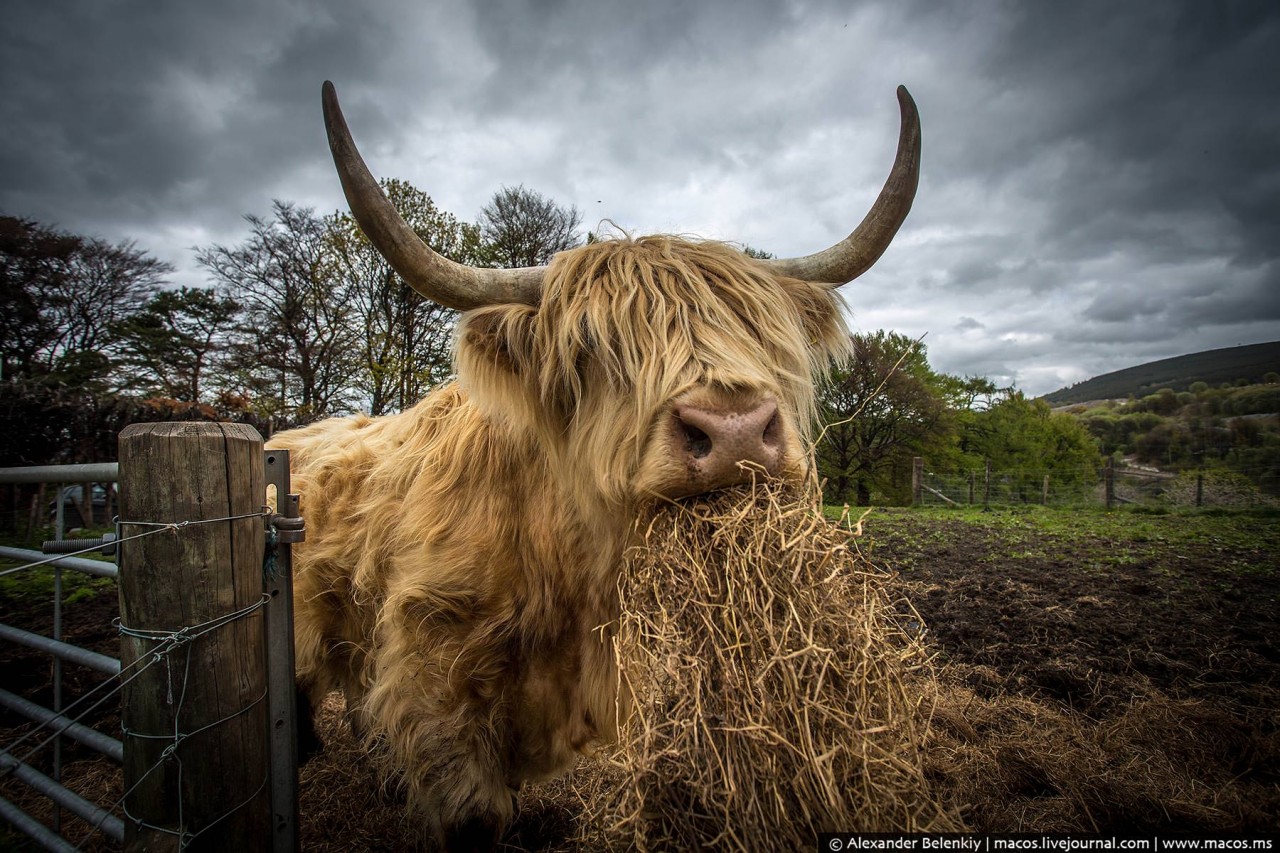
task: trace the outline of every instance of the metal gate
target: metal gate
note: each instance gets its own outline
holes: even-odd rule
[[[125,746],[115,734],[99,731],[79,722],[87,703],[119,702],[121,660],[66,642],[63,635],[64,571],[115,579],[119,571],[114,564],[75,555],[101,549],[104,543],[84,542],[82,551],[65,538],[65,495],[60,484],[55,497],[53,541],[45,548],[72,554],[51,557],[44,552],[0,545],[0,558],[21,564],[15,568],[0,569],[0,577],[48,565],[53,577],[52,628],[47,636],[0,622],[0,638],[51,656],[52,703],[50,708],[0,688],[0,706],[28,720],[35,726],[11,743],[0,744],[0,775],[11,776],[52,801],[52,825],[47,825],[0,796],[0,817],[44,848],[56,851],[77,851],[98,832],[117,843],[125,842],[126,819],[114,813],[121,803],[96,804],[63,786],[63,742],[68,738],[121,765]],[[270,578],[264,578],[264,592],[277,606],[267,616],[268,713],[270,722],[271,805],[273,816],[272,850],[293,851],[297,849],[296,769],[294,765],[293,664],[289,541],[298,541],[298,537],[277,537],[273,528],[267,551],[275,570]],[[117,482],[120,473],[116,463],[0,469],[0,483],[62,483],[83,484]],[[87,668],[103,681],[74,703],[65,703],[63,693],[63,665]],[[278,451],[265,451],[266,482],[282,500],[289,490],[288,455]],[[32,756],[50,749],[45,773],[30,764]],[[67,827],[64,811],[85,823]],[[93,507],[87,492],[82,506]]]

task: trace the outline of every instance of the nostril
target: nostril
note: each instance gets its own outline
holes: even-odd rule
[[[681,420],[680,424],[685,434],[687,451],[696,459],[702,459],[710,455],[712,448],[712,440],[702,429]]]
[[[762,436],[763,442],[765,446],[773,446],[778,443],[780,427],[779,416],[775,408],[774,413],[765,426]]]

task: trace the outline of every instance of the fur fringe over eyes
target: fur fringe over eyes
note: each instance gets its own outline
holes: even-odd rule
[[[554,420],[542,429],[562,435],[569,420],[580,417],[591,396],[625,396],[633,418],[646,423],[668,402],[689,388],[705,383],[730,391],[742,388],[766,389],[780,397],[797,417],[799,431],[805,435],[815,413],[814,382],[824,379],[832,364],[849,358],[849,338],[838,292],[826,286],[777,277],[735,247],[722,243],[660,235],[602,241],[558,254],[548,269],[541,306],[496,306],[469,313],[459,332],[457,358],[460,378],[484,408],[510,421],[517,409]],[[532,426],[528,417],[515,419]]]

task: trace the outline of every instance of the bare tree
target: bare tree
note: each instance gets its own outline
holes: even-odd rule
[[[363,398],[362,404],[374,415],[402,410],[416,403],[430,388],[452,377],[451,344],[458,313],[424,298],[405,283],[367,239],[350,215],[341,211],[326,219],[330,250],[352,307],[350,318],[361,361],[355,379]],[[482,264],[479,228],[438,209],[429,196],[404,181],[388,179],[380,183],[399,213],[421,238],[437,252],[458,262],[473,265]]]
[[[354,342],[348,320],[351,308],[329,252],[326,225],[311,209],[276,200],[271,220],[249,215],[250,237],[238,246],[214,245],[198,250],[197,259],[245,310],[236,363],[242,388],[254,398],[261,415],[302,423],[353,409],[356,400],[350,377],[355,367]]]
[[[170,264],[148,256],[131,241],[110,244],[98,239],[88,239],[69,257],[67,272],[55,294],[54,309],[58,312],[60,333],[58,345],[63,352],[101,350],[110,339],[113,324],[140,309],[151,298],[173,269]]]
[[[0,278],[3,284],[4,321],[0,324],[4,377],[27,377],[69,387],[90,386],[104,379],[111,367],[108,355],[114,324],[137,312],[155,293],[173,267],[149,255],[129,241],[112,244],[100,239],[68,234],[14,217],[0,217]]]
[[[556,253],[580,244],[578,231],[582,216],[575,206],[565,207],[522,185],[514,188],[503,186],[480,212],[481,235],[485,243],[486,259],[494,266],[512,268],[547,264]]]

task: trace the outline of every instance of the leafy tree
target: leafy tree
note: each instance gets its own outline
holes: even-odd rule
[[[905,477],[912,456],[945,453],[953,422],[938,375],[928,366],[924,344],[895,332],[853,335],[854,355],[849,364],[836,370],[820,392],[821,435],[816,448],[819,475],[827,481],[826,499],[868,505],[875,493],[895,502],[904,502],[910,490]]]
[[[535,191],[521,185],[514,188],[503,186],[480,212],[480,232],[485,244],[485,256],[492,266],[513,268],[547,264],[556,253],[580,244],[578,229],[581,223],[581,215],[576,206],[564,207]]]
[[[451,377],[451,338],[459,313],[424,298],[406,284],[371,244],[348,213],[339,212],[326,219],[328,248],[351,308],[349,319],[360,362],[354,381],[370,413],[376,415],[407,408],[419,400],[429,388]],[[436,207],[431,198],[407,182],[392,179],[382,181],[382,187],[401,215],[427,244],[441,255],[464,264],[483,264],[479,226],[461,221]]]
[[[827,480],[827,498],[867,504],[875,497],[900,504],[909,500],[910,457],[923,456],[934,470],[981,468],[986,460],[1026,499],[1038,498],[1046,473],[1060,487],[1069,488],[1091,483],[1096,476],[1098,447],[1080,418],[1053,412],[1046,401],[1029,399],[1014,388],[1001,389],[985,377],[941,375],[930,368],[923,344],[896,333],[882,331],[853,337],[855,357],[821,393],[822,436],[816,448],[820,475]],[[1115,418],[1105,412],[1092,413],[1098,429],[1116,430]]]
[[[158,293],[137,313],[116,324],[114,330],[120,365],[126,371],[123,377],[123,388],[186,403],[200,403],[208,397],[208,374],[220,358],[225,359],[230,334],[239,315],[240,305],[224,294],[210,289],[183,287]]]
[[[11,380],[45,373],[43,365],[38,365],[40,353],[50,350],[58,334],[52,316],[42,310],[45,295],[62,287],[59,278],[65,274],[67,258],[83,243],[80,238],[47,229],[31,221],[7,216],[0,218],[0,378]]]
[[[302,423],[353,409],[356,399],[349,377],[357,370],[356,345],[350,320],[352,309],[330,254],[329,228],[311,209],[276,200],[271,220],[248,214],[250,235],[243,243],[230,247],[214,245],[198,250],[197,260],[244,310],[233,363],[236,383],[255,403],[260,415]]]
[[[1013,389],[999,389],[994,382],[984,377],[968,376],[961,378],[939,373],[938,383],[950,406],[954,409],[965,411],[983,411],[988,410]]]
[[[156,290],[171,268],[126,241],[114,244],[60,231],[17,217],[0,217],[0,380],[0,418],[21,428],[0,432],[0,465],[25,465],[97,461],[114,457],[115,432],[111,427],[115,398],[108,393],[113,324],[135,312]]]
[[[102,240],[63,233],[23,219],[0,216],[0,273],[4,319],[0,323],[0,368],[6,378],[37,378],[41,381],[77,390],[91,390],[105,378],[111,366],[108,354],[113,324],[138,311],[172,271],[171,265],[150,256],[129,241],[112,244]]]
[[[962,424],[959,438],[961,450],[967,455],[969,466],[976,468],[987,460],[1026,500],[1040,491],[1044,474],[1050,475],[1054,483],[1069,488],[1092,482],[1097,473],[1099,450],[1096,442],[1079,419],[1067,414],[1055,414],[1047,402],[1041,399],[1029,399],[1020,391],[1010,390],[1004,397],[985,411],[975,413]]]

